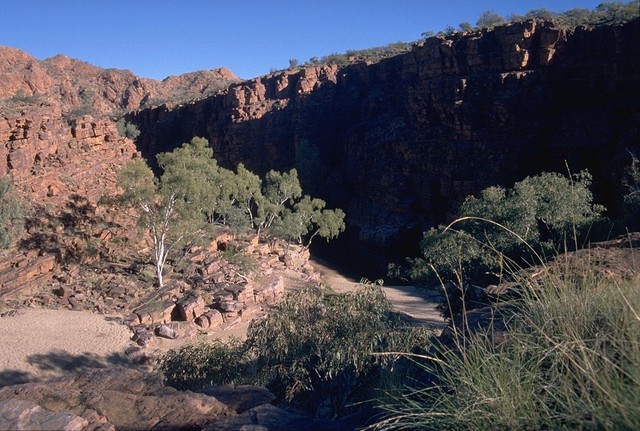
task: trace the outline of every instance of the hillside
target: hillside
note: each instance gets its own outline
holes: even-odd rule
[[[114,115],[167,102],[173,103],[204,98],[226,88],[229,84],[238,82],[239,78],[226,68],[200,71],[177,76],[170,76],[161,81],[138,77],[128,70],[108,69],[100,68],[79,60],[60,55],[41,61],[26,53],[14,48],[0,46],[0,74],[3,78],[0,82],[0,115],[12,117],[26,109],[30,111],[40,108],[47,111],[51,116],[64,114],[71,117],[79,115],[91,115],[95,116]]]

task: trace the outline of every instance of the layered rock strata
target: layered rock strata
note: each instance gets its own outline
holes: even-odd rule
[[[640,154],[640,104],[640,22],[636,20],[621,26],[563,29],[546,22],[528,21],[498,28],[429,39],[404,54],[375,63],[287,70],[231,86],[225,94],[173,108],[164,107],[136,112],[127,117],[143,130],[138,146],[150,160],[156,152],[167,151],[196,136],[208,138],[220,163],[230,167],[240,162],[259,174],[271,169],[285,170],[297,165],[305,189],[346,210],[351,235],[368,246],[401,247],[410,237],[416,242],[419,232],[449,217],[465,197],[493,184],[508,186],[528,175],[544,171],[575,172],[587,167],[595,177],[597,199],[607,205],[613,213],[621,209],[621,179],[630,159],[627,150]]]

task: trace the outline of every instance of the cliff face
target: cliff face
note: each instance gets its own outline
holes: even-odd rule
[[[351,233],[367,246],[401,246],[410,238],[417,242],[417,233],[448,217],[465,197],[495,183],[508,186],[528,175],[550,170],[566,172],[566,164],[574,172],[587,167],[595,176],[597,197],[614,211],[620,208],[621,175],[630,158],[626,150],[640,152],[640,44],[640,24],[637,20],[623,26],[568,30],[554,28],[551,24],[531,21],[485,31],[428,40],[408,53],[373,64],[291,70],[231,86],[226,93],[171,109],[164,107],[131,113],[128,118],[143,130],[137,146],[150,160],[159,151],[168,151],[195,136],[208,137],[219,162],[230,167],[241,161],[256,173],[298,166],[305,189],[346,210]]]
[[[115,190],[118,170],[131,159],[139,155],[133,142],[119,136],[114,123],[106,119],[98,120],[88,117],[77,118],[70,126],[60,117],[30,116],[16,118],[0,122],[0,176],[10,175],[18,191],[24,194],[27,199],[35,204],[53,207],[61,207],[71,195],[80,195],[94,202],[106,192]]]
[[[161,81],[139,77],[127,70],[103,69],[75,59],[60,55],[41,61],[18,49],[0,46],[0,113],[7,117],[14,117],[24,111],[31,111],[45,108],[49,116],[76,112],[89,113],[95,116],[111,115],[120,111],[129,111],[163,101],[193,100],[212,94],[239,80],[232,72],[224,68],[195,72],[178,76],[171,76]]]

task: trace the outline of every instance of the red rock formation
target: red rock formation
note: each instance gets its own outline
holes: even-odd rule
[[[0,122],[0,175],[9,175],[19,191],[23,192],[28,199],[41,205],[59,205],[67,201],[71,195],[76,194],[83,196],[94,202],[103,194],[110,190],[115,190],[116,174],[120,167],[133,158],[139,155],[132,140],[120,137],[114,123],[106,119],[97,120],[87,116],[76,119],[69,125],[61,117],[37,116],[21,116],[16,118],[6,119]]]
[[[332,66],[285,71],[231,86],[226,94],[172,109],[161,107],[128,115],[143,131],[138,143],[142,153],[150,157],[199,135],[208,138],[220,163],[229,167],[241,162],[257,173],[300,166],[304,189],[346,210],[348,224],[354,237],[370,245],[401,246],[429,226],[445,220],[466,196],[494,184],[509,186],[528,175],[547,170],[566,172],[565,161],[574,172],[586,167],[594,174],[598,197],[614,212],[621,207],[620,178],[630,150],[640,153],[639,112],[640,71],[640,22],[636,20],[621,26],[562,29],[545,22],[531,21],[486,30],[428,39],[407,53],[372,64],[356,64],[340,68]]]
[[[60,225],[61,232],[48,231],[47,217],[61,212],[71,202],[86,207],[86,211],[95,211],[95,204],[101,196],[116,189],[117,173],[122,166],[139,155],[132,141],[119,136],[114,123],[106,119],[96,120],[90,117],[82,117],[75,120],[70,125],[60,117],[38,116],[23,116],[0,121],[0,176],[9,175],[18,191],[30,206],[42,213],[42,220],[38,220],[35,212],[32,224],[23,240],[34,247],[14,248],[0,260],[0,292],[3,298],[21,292],[27,292],[48,283],[59,270],[59,264],[68,254],[87,246],[80,238],[64,238],[63,231],[73,226]],[[94,236],[100,240],[108,239],[109,230],[84,233],[90,237]]]
[[[165,102],[175,103],[181,101],[199,99],[215,93],[240,80],[230,70],[223,68],[195,72],[177,76],[170,76],[161,81],[137,77],[129,70],[107,69],[100,68],[79,60],[60,55],[41,61],[17,49],[0,46],[0,115],[13,116],[25,110],[32,111],[36,108],[46,108],[48,116],[58,116],[63,113],[73,117],[80,113],[89,113],[95,116],[109,115]]]

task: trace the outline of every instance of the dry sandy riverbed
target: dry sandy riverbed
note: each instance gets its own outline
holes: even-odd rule
[[[79,311],[25,308],[0,318],[0,386],[32,380],[38,380],[59,375],[71,369],[82,367],[95,367],[129,363],[123,351],[130,343],[131,331],[115,317]]]
[[[78,311],[38,309],[26,308],[0,318],[0,386],[57,376],[77,368],[106,366],[131,363],[124,353],[127,347],[132,345],[131,332],[117,317]],[[444,322],[435,307],[438,300],[437,295],[409,286],[384,286],[383,290],[396,309],[411,316],[419,323],[432,325],[440,329],[444,327]],[[320,273],[325,284],[330,285],[338,292],[346,292],[354,289],[359,280],[346,277],[321,260],[312,259],[312,263]],[[244,319],[230,328],[214,332],[210,337],[227,338],[231,336],[241,338],[245,336],[250,319]],[[164,350],[180,346],[185,342],[160,340],[157,349]]]

